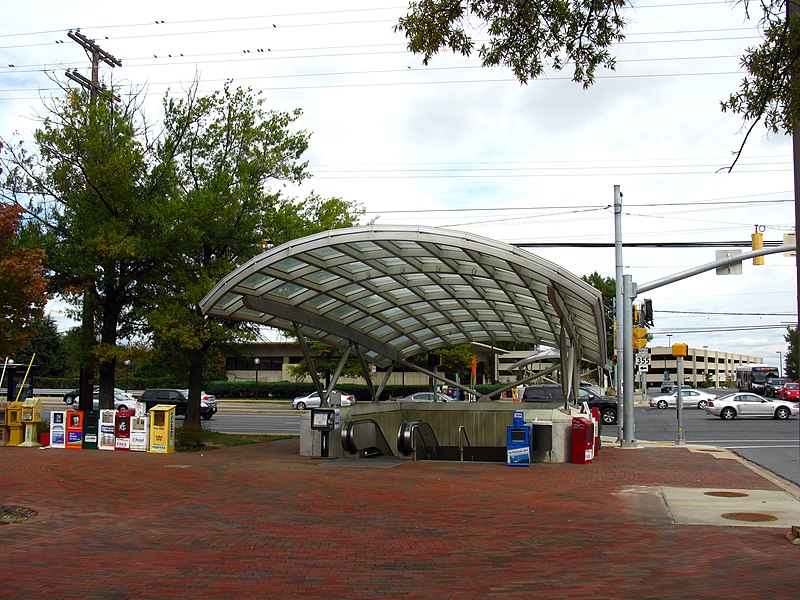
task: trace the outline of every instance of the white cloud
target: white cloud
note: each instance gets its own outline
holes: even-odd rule
[[[673,7],[639,5],[627,13],[632,22],[625,43],[617,45],[618,71],[598,73],[597,84],[586,91],[566,80],[568,70],[521,87],[504,69],[476,69],[477,59],[441,54],[423,68],[420,58],[404,51],[404,39],[391,28],[407,5],[376,7],[365,1],[196,2],[191,4],[144,1],[125,5],[85,0],[68,3],[43,0],[6,6],[0,30],[0,136],[16,129],[29,136],[36,123],[29,118],[54,86],[41,70],[49,69],[63,79],[64,68],[77,68],[86,75],[89,62],[83,51],[65,35],[68,28],[77,27],[124,63],[112,73],[115,81],[147,86],[150,119],[158,118],[159,100],[168,86],[179,91],[199,72],[203,91],[218,89],[226,78],[263,90],[270,106],[281,110],[304,109],[299,126],[313,133],[308,155],[315,178],[303,189],[360,201],[379,222],[450,226],[502,241],[613,242],[612,186],[620,184],[624,195],[623,237],[630,242],[674,241],[699,242],[748,239],[755,223],[766,226],[765,239],[776,240],[793,225],[791,140],[755,131],[734,174],[715,172],[729,165],[742,140],[741,121],[718,106],[740,83],[738,56],[757,41],[754,22],[744,22],[742,6],[675,3]],[[796,312],[794,259],[770,255],[763,268],[746,265],[742,277],[701,276],[651,292],[657,311]],[[636,282],[648,282],[714,259],[713,249],[626,248],[623,261]],[[782,329],[746,330],[684,334],[691,345],[763,356],[773,364],[785,346]],[[577,274],[614,275],[614,249],[541,248],[531,250]],[[742,328],[793,320],[797,317],[657,314],[655,331],[695,327],[704,322]],[[514,209],[432,213],[432,209]]]

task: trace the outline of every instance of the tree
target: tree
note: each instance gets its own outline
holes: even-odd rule
[[[34,134],[36,153],[29,153],[22,142],[9,148],[3,159],[9,170],[3,191],[5,198],[27,209],[38,221],[40,238],[47,253],[47,267],[53,291],[77,307],[87,301],[92,308],[91,317],[82,330],[85,340],[93,341],[95,321],[99,331],[100,344],[93,349],[93,356],[99,363],[100,407],[112,408],[119,337],[126,337],[136,329],[136,315],[132,310],[143,287],[149,280],[160,275],[155,267],[161,263],[161,225],[174,227],[174,222],[160,218],[171,192],[170,162],[154,163],[146,125],[136,95],[117,102],[111,92],[101,94],[98,102],[90,103],[87,92],[64,88],[64,96],[54,102],[41,126]]]
[[[787,333],[784,337],[787,344],[787,350],[784,358],[785,360],[785,376],[791,381],[798,381],[798,337],[797,328],[787,327]]]
[[[34,354],[37,367],[36,375],[40,377],[64,377],[66,369],[66,350],[64,342],[64,336],[58,332],[57,323],[51,315],[46,315],[42,318],[36,319],[33,324],[38,334],[29,340],[27,346],[18,353],[17,362],[28,363]]]
[[[615,354],[614,341],[614,324],[616,320],[615,306],[616,286],[616,279],[609,277],[603,277],[596,271],[587,276],[582,276],[581,279],[594,287],[602,293],[604,316],[606,330],[607,356],[611,357]]]
[[[23,211],[20,207],[3,203],[0,206],[0,291],[0,356],[8,356],[24,348],[30,338],[37,334],[36,320],[42,317],[44,306],[47,300],[47,281],[43,273],[44,251],[20,247],[17,242]]]
[[[423,55],[423,63],[427,65],[434,55],[445,49],[468,56],[475,49],[475,42],[469,30],[472,24],[490,38],[477,49],[483,66],[504,66],[509,68],[522,84],[543,74],[546,60],[553,69],[560,70],[570,64],[573,68],[573,80],[587,87],[593,83],[596,69],[600,66],[613,69],[615,62],[609,51],[611,44],[622,40],[625,22],[620,13],[627,4],[626,0],[545,0],[534,2],[519,0],[421,0],[410,3],[408,15],[400,19],[395,29],[406,34],[409,50]]]
[[[200,396],[204,364],[212,347],[238,340],[252,339],[256,329],[250,324],[236,324],[203,316],[198,303],[226,275],[253,256],[269,247],[306,234],[354,224],[360,211],[351,203],[338,199],[323,199],[313,194],[300,202],[270,188],[272,183],[297,184],[309,177],[301,157],[307,148],[309,135],[304,131],[291,131],[302,111],[282,112],[265,109],[263,100],[249,90],[235,89],[228,82],[223,90],[198,98],[192,88],[185,98],[165,97],[165,135],[159,147],[162,163],[173,163],[178,188],[168,207],[172,220],[181,225],[166,233],[164,241],[173,250],[164,264],[167,275],[152,285],[153,296],[152,309],[145,313],[159,344],[168,344],[189,358],[189,401],[184,427],[200,427]]]
[[[399,19],[395,29],[405,33],[410,51],[423,55],[423,63],[427,64],[435,54],[447,49],[468,56],[475,50],[474,32],[490,38],[477,49],[483,66],[504,66],[512,70],[517,79],[523,84],[542,75],[547,62],[557,71],[572,64],[574,81],[586,88],[592,84],[598,66],[614,70],[615,60],[610,51],[612,44],[623,40],[626,21],[620,13],[628,3],[624,0],[542,0],[535,2],[524,0],[419,0],[410,2],[408,15]],[[800,53],[800,15],[794,13],[787,19],[787,10],[797,6],[786,0],[761,0],[759,27],[763,33],[763,43],[749,49],[741,59],[747,73],[738,91],[722,104],[722,109],[741,115],[744,121],[751,124],[742,146],[757,123],[763,121],[768,130],[790,132],[800,124],[800,87],[796,82],[797,57]],[[750,0],[731,0],[743,5],[746,17],[750,19]]]

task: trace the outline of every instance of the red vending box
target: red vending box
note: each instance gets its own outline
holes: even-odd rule
[[[83,411],[76,411],[72,410],[67,412],[67,417],[66,432],[67,436],[66,443],[66,448],[71,449],[82,449],[83,443],[83,420],[84,416]]]
[[[131,450],[131,441],[130,437],[131,427],[131,419],[135,414],[135,410],[119,410],[115,416],[115,440],[116,450],[129,451]]]
[[[572,463],[577,464],[584,464],[591,463],[593,458],[594,442],[594,427],[591,419],[583,416],[579,416],[572,419]]]

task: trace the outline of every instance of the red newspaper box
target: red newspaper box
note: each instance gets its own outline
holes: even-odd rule
[[[572,418],[572,463],[577,464],[582,464],[591,463],[593,458],[594,442],[594,427],[591,419],[584,416],[580,416]]]
[[[135,410],[119,410],[115,416],[115,438],[116,450],[129,451],[131,450],[131,441],[130,437],[131,427],[131,419],[135,414]]]
[[[67,415],[66,434],[67,434],[66,445],[66,449],[82,449],[83,445],[83,425],[84,413],[81,411],[67,411]]]

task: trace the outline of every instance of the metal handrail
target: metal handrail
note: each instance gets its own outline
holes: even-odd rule
[[[432,455],[432,453],[419,430],[419,425],[412,425],[412,434],[411,438],[412,442],[412,460],[417,461],[417,438],[419,438],[424,446],[427,453],[427,457],[430,458]]]
[[[466,441],[466,445],[472,450],[471,442],[470,442],[465,426],[459,426],[459,445],[460,461],[463,462],[464,460],[464,441]],[[470,460],[474,460],[473,454],[474,453],[470,452],[471,457]]]

